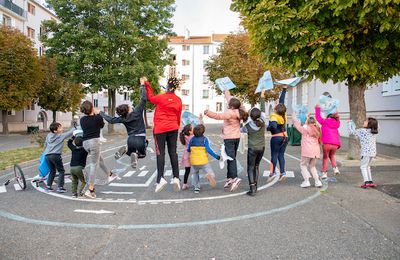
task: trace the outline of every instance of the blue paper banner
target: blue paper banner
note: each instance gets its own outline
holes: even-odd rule
[[[229,77],[223,77],[225,78],[220,78],[215,80],[215,82],[218,87],[221,91],[228,90],[235,88],[236,88],[235,84],[233,83]]]
[[[199,118],[190,112],[186,111],[184,111],[181,116],[182,124],[185,125],[190,124],[194,126],[199,125],[201,122]]]
[[[275,84],[280,85],[287,85],[293,87],[294,87],[301,81],[302,77],[294,77],[296,78],[291,78],[283,80],[281,80],[274,82]]]
[[[273,89],[273,82],[270,71],[265,71],[263,75],[259,80],[258,85],[256,89],[255,93],[259,93],[263,90],[268,90]]]
[[[340,104],[339,100],[331,98],[327,96],[323,95],[321,95],[319,99],[320,107],[322,114],[326,117],[327,115],[336,113]]]

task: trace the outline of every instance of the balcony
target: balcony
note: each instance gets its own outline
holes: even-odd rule
[[[9,0],[0,0],[0,6],[2,6],[16,14],[24,18],[27,18],[27,14],[25,10],[24,12],[24,9],[13,3]]]

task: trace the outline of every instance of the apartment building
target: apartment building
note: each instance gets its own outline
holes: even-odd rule
[[[20,30],[25,35],[31,39],[38,54],[40,56],[45,52],[44,47],[40,41],[40,37],[43,32],[42,22],[46,20],[53,20],[58,21],[57,16],[50,10],[37,1],[31,0],[0,0],[0,24],[16,28]],[[41,129],[48,129],[48,120],[51,120],[52,116],[52,112],[43,110],[34,102],[21,111],[10,111],[8,115],[9,128],[10,132],[26,131],[27,126],[37,126]],[[70,126],[72,114],[57,112],[57,120],[66,126]],[[0,128],[2,132],[2,126],[0,123]]]
[[[224,96],[219,94],[214,90],[206,72],[204,68],[206,63],[212,55],[218,54],[218,48],[227,35],[225,34],[213,34],[210,36],[190,36],[188,32],[186,36],[178,36],[170,38],[169,47],[173,55],[175,64],[174,66],[166,68],[164,78],[160,81],[161,85],[166,84],[166,78],[171,74],[175,74],[184,81],[180,89],[176,93],[182,100],[184,110],[189,111],[197,115],[201,114],[206,109],[218,112],[222,112],[225,108]],[[204,118],[206,123],[215,122],[215,120]]]

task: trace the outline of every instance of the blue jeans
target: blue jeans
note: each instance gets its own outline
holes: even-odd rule
[[[271,166],[271,170],[270,175],[275,174],[276,164],[277,166],[277,161],[279,161],[279,166],[280,172],[281,174],[285,173],[285,162],[284,155],[288,142],[288,138],[286,137],[276,136],[271,138],[270,144],[271,154],[271,161],[272,165]]]
[[[231,178],[232,179],[236,178],[237,176],[237,167],[236,156],[239,144],[240,139],[238,138],[236,139],[224,139],[225,148],[226,154],[232,158],[234,160],[227,160],[227,179]]]

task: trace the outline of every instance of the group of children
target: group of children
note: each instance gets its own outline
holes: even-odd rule
[[[90,198],[96,198],[95,187],[96,172],[99,166],[105,174],[109,183],[118,176],[107,168],[101,155],[100,146],[100,132],[104,125],[104,119],[111,124],[120,123],[125,125],[128,135],[127,145],[118,150],[115,156],[117,160],[126,153],[131,159],[131,167],[136,168],[138,163],[138,159],[146,156],[147,141],[143,117],[143,111],[147,98],[156,99],[151,94],[151,88],[146,79],[141,78],[141,99],[139,104],[133,109],[126,105],[120,105],[116,110],[119,117],[112,117],[102,112],[98,113],[90,101],[84,101],[81,106],[81,112],[86,115],[81,118],[80,123],[83,133],[82,137],[73,135],[76,125],[65,134],[60,123],[51,123],[50,132],[46,138],[46,147],[45,152],[50,171],[45,187],[46,191],[53,191],[52,185],[57,170],[59,174],[57,192],[64,193],[64,169],[61,156],[64,140],[68,139],[68,146],[72,152],[71,162],[72,190],[73,197],[84,196]],[[288,141],[286,130],[287,121],[286,108],[284,104],[287,86],[283,86],[279,101],[269,118],[268,123],[265,113],[265,93],[261,91],[260,108],[254,107],[247,112],[242,105],[239,99],[231,96],[229,90],[224,91],[229,108],[223,113],[216,113],[208,110],[204,111],[204,115],[217,120],[223,120],[222,135],[227,159],[227,175],[224,188],[234,192],[242,181],[238,176],[236,157],[241,135],[246,132],[248,136],[247,171],[249,186],[248,195],[253,196],[257,193],[259,174],[259,166],[265,150],[265,132],[270,131],[272,135],[270,142],[271,158],[269,181],[275,178],[276,166],[279,161],[279,180],[283,181],[285,177],[285,160],[284,155]],[[322,183],[316,167],[317,161],[320,157],[320,145],[322,144],[323,157],[321,179],[327,178],[328,160],[330,160],[335,175],[340,173],[335,160],[335,153],[341,146],[339,133],[340,121],[337,113],[327,115],[325,119],[318,104],[315,108],[315,118],[309,115],[306,122],[303,126],[293,113],[292,117],[295,128],[302,134],[301,149],[301,173],[304,179],[300,186],[306,188],[311,186],[310,179],[314,178],[314,187],[321,187]],[[183,183],[180,187],[180,180],[175,181],[179,190],[189,189],[188,179],[192,170],[192,184],[195,193],[200,193],[200,171],[203,171],[211,187],[216,187],[215,175],[209,163],[208,154],[218,160],[223,159],[211,149],[209,140],[205,135],[205,129],[201,115],[199,124],[195,125],[188,124],[184,126],[179,136],[180,141],[185,148],[181,162],[185,169]],[[349,122],[349,132],[359,138],[361,142],[361,170],[364,181],[362,188],[375,187],[371,177],[370,164],[372,158],[376,156],[376,137],[378,125],[377,120],[369,117],[362,129],[355,129],[354,124]],[[165,184],[159,182],[164,180],[163,173],[159,174],[156,191],[161,191]],[[171,135],[175,140],[175,130],[158,134]],[[88,170],[86,178],[84,172],[88,155]],[[168,148],[170,155],[176,153],[176,139],[175,141],[175,152]],[[87,185],[87,190],[83,194],[83,189]],[[172,141],[167,141],[169,147]],[[171,99],[171,95],[166,98]]]

